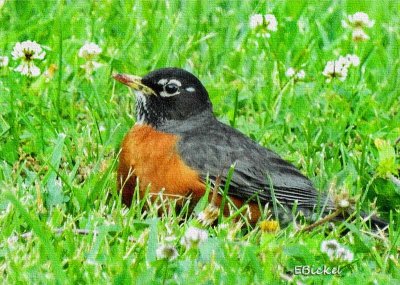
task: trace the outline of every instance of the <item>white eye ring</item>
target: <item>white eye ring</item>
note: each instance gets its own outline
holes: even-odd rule
[[[168,81],[168,84],[172,84],[170,83],[175,84],[180,87],[182,86],[182,85],[180,81],[175,79],[172,79]]]
[[[176,94],[174,93],[178,92],[179,88],[176,84],[172,83],[169,83],[167,84],[163,87],[164,91],[170,94]]]
[[[159,94],[163,97],[169,97],[174,96],[180,93],[180,91],[179,90],[182,85],[181,82],[175,79],[172,79],[167,82],[167,80],[163,79],[162,79],[157,83],[163,83],[163,91]]]
[[[160,85],[164,85],[169,81],[166,79],[160,79],[157,83]]]

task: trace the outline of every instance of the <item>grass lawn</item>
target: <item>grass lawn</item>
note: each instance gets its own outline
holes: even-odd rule
[[[400,284],[400,185],[399,181],[400,123],[400,1],[156,1],[107,0],[103,1],[50,1],[0,0],[0,282],[7,284],[320,284]],[[135,122],[133,93],[110,77],[116,72],[144,75],[152,70],[169,66],[181,67],[196,74],[208,89],[217,117],[290,161],[312,180],[317,189],[335,194],[345,191],[357,199],[355,211],[376,212],[391,223],[386,235],[372,230],[362,219],[320,226],[309,232],[297,233],[297,224],[271,233],[258,225],[250,227],[245,221],[222,216],[217,226],[200,227],[195,216],[185,209],[179,213],[137,197],[130,209],[122,205],[116,186],[116,168],[121,140]],[[33,41],[38,44],[35,56],[15,53],[17,42]],[[335,256],[323,249],[328,243],[344,250],[348,257]],[[102,49],[95,55],[84,55],[83,45],[92,42]],[[188,233],[202,227],[197,233],[200,243],[187,245]],[[340,270],[340,274],[310,274],[323,267]],[[361,11],[370,17],[361,23],[351,16]],[[267,22],[255,14],[273,14],[278,22],[276,28],[270,15]],[[346,65],[337,65],[347,55],[357,55]],[[195,214],[204,209],[206,203],[198,203]]]

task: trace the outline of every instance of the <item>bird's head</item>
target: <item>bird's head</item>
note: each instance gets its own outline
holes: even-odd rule
[[[207,91],[198,78],[189,72],[178,68],[163,68],[151,72],[143,77],[123,74],[117,74],[112,76],[118,81],[132,88],[136,95],[136,108],[137,122],[140,123],[150,124],[157,127],[165,122],[172,120],[184,120],[192,116],[205,112],[212,112],[212,106]]]

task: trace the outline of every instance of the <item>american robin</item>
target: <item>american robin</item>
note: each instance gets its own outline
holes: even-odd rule
[[[118,176],[118,184],[122,192],[123,203],[130,206],[137,179],[142,193],[150,186],[150,193],[157,193],[162,190],[165,195],[176,197],[191,197],[191,201],[196,202],[205,194],[205,180],[215,181],[218,176],[222,184],[226,183],[230,166],[235,165],[229,186],[228,195],[237,206],[249,203],[252,223],[260,218],[260,205],[275,203],[275,207],[281,209],[278,214],[291,213],[291,209],[296,203],[296,209],[303,212],[306,216],[311,216],[315,207],[323,208],[324,213],[334,209],[334,203],[326,196],[315,190],[310,180],[291,164],[272,151],[263,147],[233,128],[218,121],[214,115],[212,105],[207,91],[198,78],[189,72],[178,68],[162,68],[149,73],[143,77],[121,74],[114,75],[115,79],[132,88],[136,96],[136,123],[123,140],[119,159]]]

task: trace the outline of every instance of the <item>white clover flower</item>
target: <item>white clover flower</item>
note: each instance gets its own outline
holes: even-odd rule
[[[300,33],[303,34],[305,33],[308,28],[308,23],[302,18],[301,18],[297,21],[297,25]]]
[[[86,42],[80,49],[78,53],[78,56],[85,59],[87,61],[82,65],[80,67],[85,70],[85,75],[87,79],[91,81],[93,80],[92,75],[95,70],[102,66],[102,64],[94,60],[102,51],[102,49],[95,43],[90,43]]]
[[[35,59],[42,60],[43,60],[46,54],[38,43],[31,41],[27,41],[21,42],[17,42],[13,49],[12,54],[14,60],[20,60],[18,59],[30,61]]]
[[[335,258],[336,259],[347,262],[352,262],[354,257],[354,253],[349,250],[343,247],[341,247],[336,251]]]
[[[268,30],[273,31],[277,31],[277,27],[278,23],[276,17],[272,14],[266,14],[264,17],[267,27]]]
[[[368,36],[364,30],[364,28],[370,28],[374,25],[374,21],[369,19],[369,17],[366,13],[362,12],[356,12],[355,14],[347,16],[347,22],[346,20],[342,20],[342,26],[345,28],[349,28],[353,29],[352,34],[352,40],[357,42],[370,40],[369,39],[370,37]]]
[[[345,68],[349,68],[351,65],[351,61],[350,63],[348,59],[346,55],[346,57],[340,56],[336,62],[336,64],[339,68],[341,67]]]
[[[332,261],[336,260],[337,261],[350,262],[354,259],[354,254],[352,252],[341,245],[335,240],[329,240],[327,241],[323,241],[321,244],[321,252],[326,253],[330,260]]]
[[[256,34],[257,37],[270,38],[271,34],[268,32],[261,32]]]
[[[86,42],[80,49],[78,55],[78,56],[87,60],[91,60],[102,52],[102,49],[95,43],[89,42],[91,43]]]
[[[156,255],[158,259],[165,259],[171,261],[177,258],[178,257],[178,253],[175,247],[174,246],[166,245],[162,245],[158,247],[156,251]]]
[[[346,20],[341,20],[341,24],[343,28],[350,28],[350,26]]]
[[[336,61],[328,61],[322,73],[328,79],[325,81],[330,82],[333,78],[337,78],[342,81],[343,81],[347,78],[348,70],[347,61],[345,62],[340,59]]]
[[[374,24],[375,22],[372,20],[370,20],[368,14],[367,14],[363,12],[356,12],[356,13],[352,15],[348,15],[348,20],[351,26],[352,25],[354,27],[359,27],[363,28],[364,27],[371,28]]]
[[[286,77],[290,78],[294,76],[296,73],[295,69],[293,67],[289,67],[286,71],[285,73]]]
[[[7,67],[9,63],[9,58],[6,56],[0,56],[0,68],[3,67]]]
[[[6,0],[0,0],[0,10],[2,8],[5,3]]]
[[[360,62],[360,60],[358,56],[354,54],[348,54],[347,53],[346,58],[349,64],[355,67],[359,66]]]
[[[263,16],[260,14],[255,14],[250,17],[250,26],[253,30],[254,29],[259,26],[263,25]]]
[[[300,80],[304,79],[306,74],[304,70],[302,69],[298,71],[295,76],[296,79]]]
[[[285,73],[286,77],[290,78],[294,78],[296,80],[303,80],[305,77],[305,71],[302,69],[298,71],[296,71],[293,67],[289,67],[286,71]]]
[[[81,68],[85,70],[86,74],[91,75],[94,71],[102,66],[102,64],[98,62],[90,60],[88,61],[87,61],[82,65],[80,65]]]
[[[328,61],[324,69],[323,74],[327,78],[327,82],[331,82],[332,78],[337,78],[342,81],[344,81],[347,77],[348,72],[348,68],[352,66],[356,67],[360,64],[360,60],[358,56],[353,54],[348,54],[345,56],[340,56],[338,60],[332,61]]]
[[[323,241],[321,244],[321,252],[325,253],[327,254],[329,258],[333,257],[335,252],[341,247],[337,240],[334,239],[332,240]]]
[[[34,60],[43,60],[46,54],[45,51],[43,51],[41,46],[35,42],[27,40],[29,41],[16,43],[11,54],[12,54],[14,60],[21,60],[20,65],[13,70],[19,72],[23,75],[30,77],[36,77],[40,75],[40,69],[34,64]]]
[[[270,36],[270,31],[277,31],[277,27],[278,23],[276,17],[272,14],[260,15],[262,14],[255,14],[250,17],[250,27],[253,29],[257,30],[256,36],[259,37],[264,37],[269,38]]]
[[[36,77],[40,75],[40,69],[32,62],[24,62],[22,63],[13,70],[20,73],[23,75],[30,77]]]
[[[370,38],[365,32],[362,28],[355,28],[352,33],[352,40],[356,42],[360,42],[369,40]]]
[[[185,246],[187,248],[197,247],[200,243],[205,241],[208,237],[208,232],[205,230],[200,229],[195,227],[189,227],[185,233],[181,241],[181,244]]]

